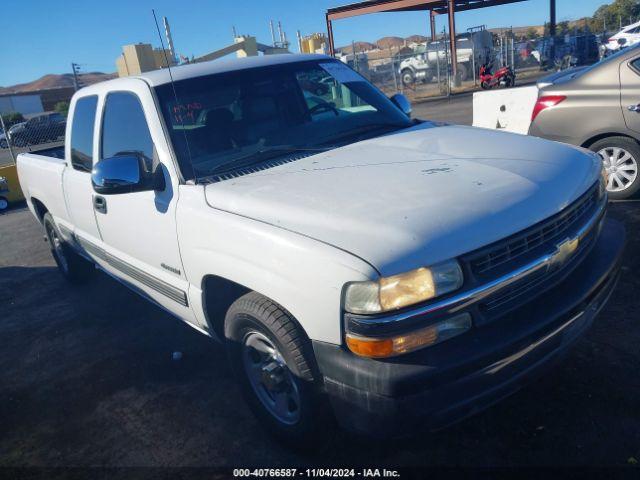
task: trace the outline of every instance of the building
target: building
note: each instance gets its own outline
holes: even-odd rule
[[[234,38],[234,43],[222,48],[193,59],[190,63],[195,63],[214,60],[235,53],[238,58],[256,56],[260,54],[266,55],[290,53],[286,46],[275,46],[267,45],[257,42],[255,37],[248,35],[241,35]]]
[[[327,46],[328,44],[326,35],[322,33],[315,33],[310,35],[299,38],[300,46],[300,53],[311,54],[317,53],[324,54],[328,53],[327,52]]]
[[[0,95],[0,114],[16,112],[20,113],[24,115],[40,113],[44,112],[43,102],[40,95],[36,93],[14,93],[10,94]]]
[[[171,66],[177,64],[169,51],[158,48],[154,49],[150,44],[139,43],[137,44],[127,45],[123,46],[123,53],[115,60],[119,78],[131,75],[137,75],[141,73],[167,67],[167,58]]]

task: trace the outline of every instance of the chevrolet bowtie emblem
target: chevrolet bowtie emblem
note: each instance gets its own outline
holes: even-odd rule
[[[572,239],[566,239],[557,245],[557,248],[551,259],[551,265],[560,265],[564,263],[568,258],[572,256],[579,246],[580,238],[576,237]]]

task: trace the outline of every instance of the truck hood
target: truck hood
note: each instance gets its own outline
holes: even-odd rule
[[[254,219],[310,237],[352,253],[371,264],[383,275],[390,275],[464,254],[520,231],[560,211],[587,190],[598,178],[600,167],[597,158],[580,149],[532,137],[461,126],[438,126],[428,122],[415,127],[314,155],[262,171],[207,185],[205,191],[207,203],[212,207]]]

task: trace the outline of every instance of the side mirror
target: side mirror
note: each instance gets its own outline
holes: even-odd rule
[[[395,106],[400,109],[403,113],[409,117],[411,117],[412,109],[410,102],[405,95],[401,94],[394,94],[390,99]]]
[[[625,38],[618,38],[617,41],[618,45],[623,46],[627,43],[627,39]]]
[[[145,191],[164,190],[165,184],[162,169],[158,168],[153,172],[146,168],[145,161],[140,155],[123,155],[104,159],[97,163],[92,170],[91,179],[93,188],[96,193],[107,195],[138,192]]]

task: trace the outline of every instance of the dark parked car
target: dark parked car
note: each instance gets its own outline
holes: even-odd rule
[[[18,147],[55,141],[64,136],[66,127],[66,119],[59,113],[47,113],[30,119],[24,125],[24,127],[16,131],[10,131],[10,139],[14,145]]]

